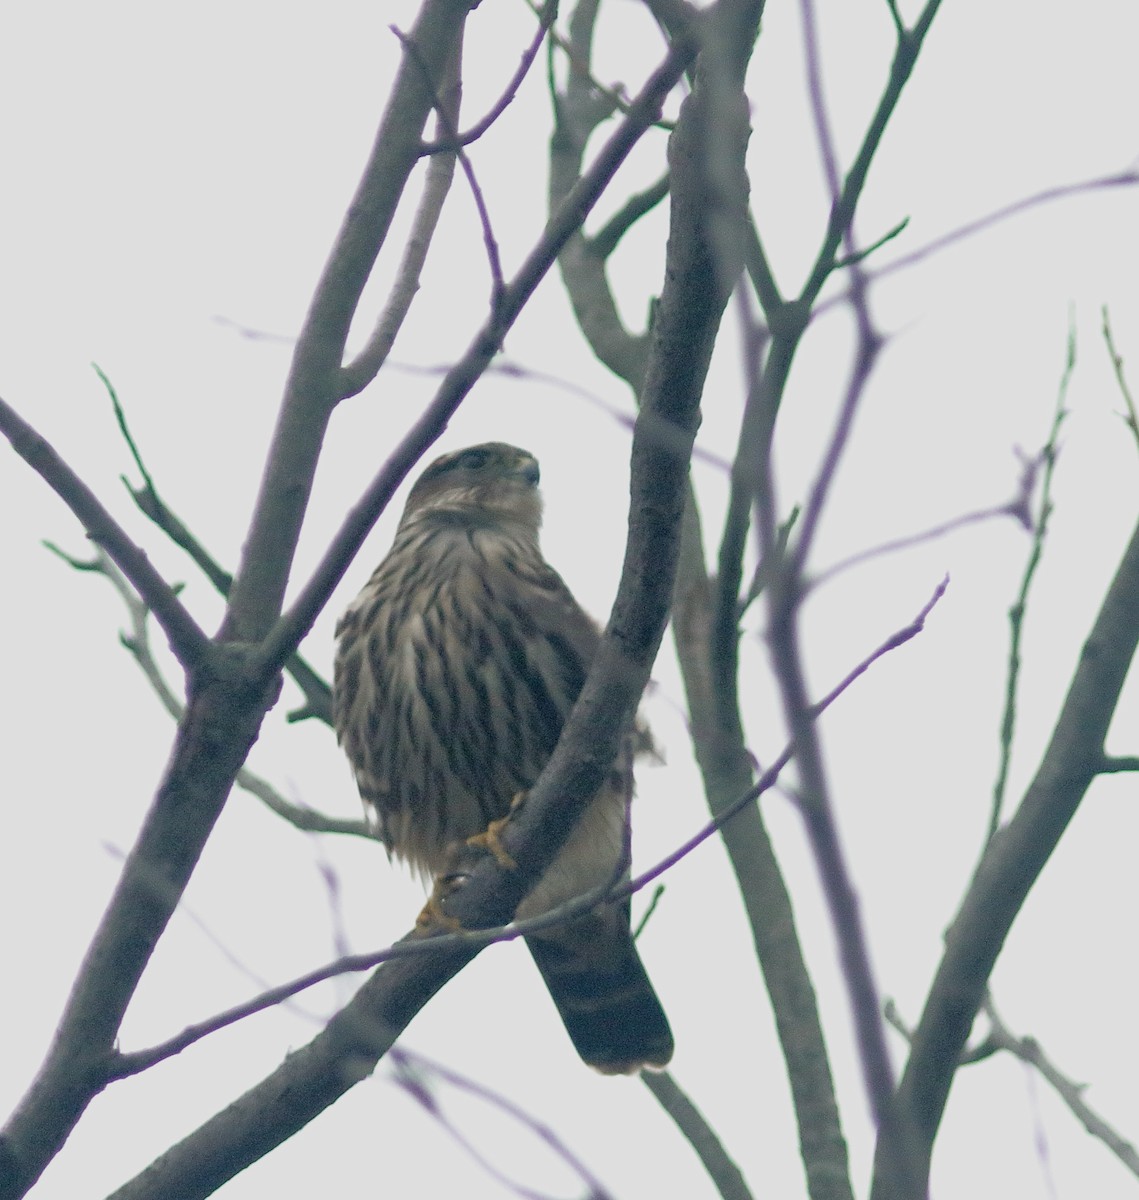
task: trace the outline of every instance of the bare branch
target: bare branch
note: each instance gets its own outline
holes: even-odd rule
[[[1099,764],[1098,772],[1102,774],[1122,773],[1139,771],[1139,756],[1113,756],[1105,755]]]
[[[220,635],[225,641],[258,642],[278,620],[327,424],[345,389],[341,372],[350,325],[409,178],[420,157],[421,133],[435,101],[432,88],[424,85],[424,65],[431,80],[440,80],[457,49],[471,0],[425,0],[409,36],[417,56],[403,55],[368,161],[319,280],[297,343],[268,455],[266,468]],[[279,657],[278,668],[298,645],[296,641]]]
[[[356,395],[372,382],[386,361],[418,290],[423,267],[453,180],[456,155],[449,153],[434,156],[428,164],[422,192],[387,301],[365,346],[353,361],[342,368],[339,375],[339,388],[341,400]],[[441,85],[440,105],[436,113],[436,131],[443,129],[445,120],[457,121],[461,88],[459,47],[447,65]]]
[[[769,644],[788,725],[796,744],[796,762],[800,779],[799,804],[838,942],[869,1103],[879,1128],[894,1121],[894,1086],[876,988],[854,886],[846,864],[833,813],[821,748],[809,713],[798,622],[803,586],[803,568],[880,343],[871,330],[863,296],[859,294],[855,302],[860,334],[856,358],[837,421],[799,523],[795,545],[775,572],[767,589],[770,617]],[[765,556],[776,551],[770,477],[758,493]],[[910,1175],[902,1164],[903,1177]]]
[[[123,406],[111,381],[98,366],[93,366],[108,393],[119,428],[143,481],[142,488],[136,488],[123,476],[123,482],[139,509],[180,548],[185,551],[221,595],[228,598],[233,577],[223,569],[162,498],[130,429]],[[299,654],[293,654],[286,664],[286,669],[305,695],[305,705],[289,714],[290,722],[314,717],[331,726],[331,687]],[[79,566],[75,561],[56,551],[74,566]]]
[[[873,283],[924,261],[966,239],[1042,205],[1088,193],[1120,187],[1124,188],[1139,185],[1139,170],[1129,169],[1114,174],[1096,177],[1071,184],[1055,186],[1021,199],[964,224],[879,268],[868,273],[868,282]],[[843,291],[818,302],[812,309],[812,316],[817,316],[850,300],[850,291]]]
[[[533,1200],[548,1200],[544,1196],[520,1185],[495,1166],[444,1114],[440,1103],[429,1089],[424,1077],[432,1076],[481,1100],[509,1116],[521,1127],[535,1135],[577,1175],[587,1188],[585,1200],[613,1200],[610,1194],[579,1157],[574,1154],[554,1130],[500,1093],[420,1054],[396,1046],[389,1055],[395,1069],[395,1082],[434,1117],[489,1175],[517,1195]]]
[[[58,454],[51,445],[0,398],[0,431],[5,434],[18,454],[41,476],[77,517],[93,541],[104,548],[145,600],[169,639],[173,652],[189,674],[204,665],[210,654],[209,641],[172,589],[88,487]]]
[[[503,292],[499,303],[460,360],[450,368],[430,404],[381,469],[330,544],[320,563],[292,606],[268,636],[259,654],[262,672],[273,674],[304,637],[375,521],[406,474],[441,433],[445,423],[489,365],[516,318],[568,239],[580,226],[625,157],[653,121],[661,105],[696,50],[692,41],[675,44],[629,108],[629,113],[548,223],[538,242]]]
[[[905,33],[905,27],[903,22],[895,0],[886,0],[895,28],[896,33],[899,38],[903,37]]]
[[[849,255],[836,259],[835,266],[836,271],[863,261],[883,246],[896,238],[907,228],[910,218],[906,217],[880,237],[864,248],[856,251]]]
[[[400,41],[408,55],[422,68],[425,84],[431,91],[435,110],[445,134],[452,142],[455,153],[466,177],[478,215],[492,279],[492,309],[497,305],[504,289],[504,285],[500,254],[483,193],[475,175],[473,166],[460,141],[454,118],[448,106],[443,102],[433,84],[429,66],[420,59],[415,43],[393,25],[390,29]]]
[[[699,1157],[722,1200],[752,1200],[752,1195],[740,1170],[724,1148],[715,1131],[668,1071],[655,1072],[641,1071],[641,1080],[658,1101]]]
[[[610,114],[594,89],[591,58],[592,38],[599,4],[594,0],[576,3],[569,24],[569,40],[565,45],[571,66],[562,92],[557,91],[551,63],[549,80],[554,114],[554,131],[550,140],[548,202],[551,213],[561,206],[583,175],[586,148],[593,133]],[[649,346],[647,335],[626,330],[607,277],[607,256],[593,248],[581,229],[568,239],[558,254],[558,267],[579,327],[595,356],[637,394],[642,384]]]
[[[1028,893],[1073,817],[1104,759],[1104,740],[1139,639],[1139,626],[1133,616],[1139,609],[1139,527],[1135,529],[1086,643],[1042,761],[1014,817],[996,833],[982,859],[946,939],[946,946],[915,1034],[909,1060],[899,1088],[899,1103],[912,1119],[910,1148],[918,1154],[926,1177],[931,1150],[959,1057],[982,1001],[993,966]],[[905,1186],[890,1167],[895,1148],[883,1143],[898,1133],[885,1128],[880,1135],[871,1200],[909,1200],[921,1193]]]
[[[1110,324],[1109,311],[1106,305],[1102,309],[1102,333],[1109,353],[1119,389],[1124,401],[1126,412],[1124,420],[1139,444],[1139,416],[1123,370],[1123,359],[1116,348]]]
[[[632,195],[597,233],[585,239],[585,246],[588,251],[603,259],[611,255],[623,237],[636,222],[654,208],[668,195],[669,181],[667,174],[648,188]]]
[[[1030,507],[1039,467],[1046,462],[1044,450],[1041,455],[1024,461],[1016,496],[1002,504],[965,513],[922,531],[876,545],[855,553],[822,570],[809,579],[809,590],[814,591],[840,574],[863,563],[937,540],[968,526],[996,519],[1011,518],[1031,533],[1034,528]]]
[[[630,104],[624,85],[620,83],[609,85],[602,82],[591,72],[588,52],[583,54],[572,27],[571,19],[571,35],[566,39],[553,26],[550,31],[550,53],[548,67],[552,74],[553,49],[556,48],[564,52],[569,60],[571,72],[581,76],[587,83],[598,103],[599,112],[604,110],[599,120],[616,113],[629,114]],[[659,116],[654,122],[655,127],[670,132],[675,125]],[[525,0],[528,7],[537,15],[541,12],[535,0]],[[596,12],[599,0],[586,0]],[[580,4],[575,11],[575,17],[581,10]]]
[[[502,95],[483,118],[462,134],[449,135],[446,130],[432,142],[425,142],[420,151],[425,155],[436,155],[455,151],[458,147],[465,147],[483,136],[494,124],[514,100],[521,85],[529,71],[556,16],[558,7],[557,0],[548,0],[536,14],[539,19],[539,27],[530,44],[523,53],[518,66]]]
[[[1091,1108],[1084,1098],[1086,1085],[1079,1084],[1067,1077],[1053,1064],[1037,1041],[1029,1037],[1019,1038],[1012,1034],[996,1011],[991,998],[987,998],[983,1008],[991,1026],[990,1039],[997,1049],[1005,1050],[1035,1068],[1052,1087],[1090,1135],[1102,1142],[1124,1165],[1132,1174],[1139,1176],[1139,1151]]]
[[[1010,637],[1004,707],[1000,729],[1000,756],[985,844],[989,846],[999,827],[1011,760],[1015,730],[1017,693],[1021,661],[1021,644],[1028,599],[1033,581],[1043,553],[1044,543],[1052,513],[1051,491],[1061,426],[1067,414],[1066,406],[1068,389],[1076,360],[1076,335],[1074,321],[1070,322],[1065,365],[1061,377],[1051,429],[1038,460],[1043,463],[1043,479],[1038,514],[1033,524],[1033,540],[1017,597],[1009,611]]]
[[[132,656],[167,712],[176,721],[181,721],[186,707],[175,693],[154,657],[150,642],[148,618],[149,610],[101,548],[92,562],[79,562],[49,542],[46,546],[75,569],[94,572],[107,578],[126,605],[133,632],[120,635],[120,641]],[[347,834],[375,839],[378,835],[363,821],[331,817],[288,801],[270,782],[243,766],[234,780],[242,788],[259,799],[273,812],[304,832]]]
[[[647,906],[632,932],[634,940],[639,938],[654,914],[658,905],[666,890],[664,884],[659,884],[654,890]]]

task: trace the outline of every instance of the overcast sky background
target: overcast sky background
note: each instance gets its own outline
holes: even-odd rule
[[[235,565],[296,332],[372,138],[400,49],[388,25],[411,26],[411,0],[295,6],[207,1],[180,12],[124,2],[23,7],[6,15],[0,71],[0,391],[96,489],[212,630],[222,609],[190,564],[135,512],[117,477],[132,470],[92,361],[113,379],[162,494],[224,565]],[[1039,757],[1085,636],[1135,519],[1139,461],[1098,331],[1104,303],[1139,388],[1138,193],[1114,188],[1038,207],[874,286],[872,312],[888,339],[820,535],[815,566],[1012,496],[1020,468],[1014,448],[1037,449],[1051,422],[1071,315],[1078,338],[1049,542],[1028,621],[1020,725],[1009,795],[1015,801]],[[834,794],[882,988],[914,1022],[988,822],[1011,604],[1029,545],[1006,519],[840,575],[808,604],[810,683],[819,695],[921,607],[946,571],[953,582],[923,635],[874,667],[822,724]],[[7,836],[0,840],[0,946],[9,981],[0,1056],[0,1105],[7,1111],[30,1081],[169,750],[172,727],[116,638],[126,614],[105,581],[72,573],[39,545],[44,537],[81,556],[85,539],[65,508],[11,455],[0,473],[5,598]],[[1071,5],[946,0],[872,173],[857,230],[867,243],[909,216],[908,230],[873,261],[884,264],[971,220],[1042,190],[1136,167],[1138,9],[1110,0]],[[123,1048],[140,1048],[338,954],[337,935],[362,952],[400,937],[418,909],[422,891],[371,844],[303,836],[236,791],[123,1026]],[[1139,1137],[1134,848],[1139,832],[1136,780],[1099,780],[1013,931],[993,981],[1007,1023],[1036,1038],[1124,1136]],[[801,1175],[782,1062],[736,895],[717,844],[678,865],[641,946],[676,1033],[675,1076],[711,1120],[758,1195],[801,1195]],[[640,1082],[597,1078],[578,1063],[525,952],[513,945],[482,954],[412,1025],[405,1044],[500,1092],[555,1130],[617,1197],[713,1194],[697,1162]],[[486,376],[454,419],[437,450],[499,437],[533,449],[543,463],[547,555],[591,612],[606,616],[619,571],[627,496],[629,396],[588,354],[555,276],[547,280],[507,341],[508,360],[550,378]],[[228,1031],[98,1098],[33,1195],[49,1200],[106,1194],[309,1039],[355,984],[344,980]],[[293,579],[302,583],[341,517],[434,390],[433,368],[460,354],[485,315],[489,281],[471,198],[459,178],[392,368],[335,416]],[[1133,1197],[1137,1184],[1019,1063],[999,1058],[958,1075],[935,1159],[934,1194]],[[226,1199],[310,1194],[498,1197],[507,1194],[398,1089],[385,1064],[307,1130],[221,1190]],[[798,6],[771,3],[754,62],[752,163],[755,214],[784,292],[797,288],[825,223],[826,197],[805,103]],[[472,152],[509,275],[543,225],[549,104],[540,63],[514,105]],[[777,794],[763,801],[788,876],[819,993],[860,1191],[873,1146],[829,931],[793,807]],[[892,29],[885,0],[819,5],[827,95],[842,162],[849,164],[888,70]],[[669,764],[640,772],[636,862],[650,865],[701,825],[705,809],[686,747],[681,692],[667,639],[647,709]],[[808,487],[849,366],[849,320],[839,311],[818,320],[798,358],[782,420],[778,486],[786,508]],[[338,815],[357,816],[357,795],[331,735],[314,723],[285,728],[280,704],[251,760],[290,797]],[[531,1136],[455,1090],[441,1090],[445,1110],[495,1164],[538,1191],[572,1197],[582,1188]],[[714,546],[740,407],[741,369],[729,338],[710,376],[694,476]],[[469,24],[464,113],[485,112],[532,34],[533,19],[521,3],[483,3]],[[597,39],[597,74],[634,92],[663,49],[635,0],[610,0]],[[665,207],[621,246],[614,275],[627,320],[639,325],[660,286]],[[784,744],[755,617],[744,650],[749,736],[764,762]],[[333,622],[389,545],[402,491],[304,648],[318,670],[330,670]],[[656,178],[665,140],[654,134],[635,153],[611,201]],[[1135,754],[1136,696],[1128,689],[1108,747]],[[378,309],[395,255],[386,254],[355,335]]]

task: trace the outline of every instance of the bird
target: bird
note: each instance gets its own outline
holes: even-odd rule
[[[535,781],[554,749],[599,645],[602,634],[543,555],[539,542],[542,513],[539,463],[530,452],[505,443],[488,442],[441,455],[423,471],[411,489],[391,549],[337,623],[333,694],[334,724],[366,809],[389,853],[427,879],[443,876],[458,844],[490,838]],[[671,1028],[634,943],[627,898],[526,936],[526,942],[579,1057],[603,1075],[664,1068],[674,1052]],[[627,873],[627,817],[635,742],[648,738],[630,731],[604,785],[588,805],[565,846],[516,910],[516,920],[534,916]]]

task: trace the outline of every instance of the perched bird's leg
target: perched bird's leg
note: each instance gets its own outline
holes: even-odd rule
[[[467,846],[485,849],[490,852],[501,867],[510,870],[517,870],[517,863],[502,844],[499,835],[512,818],[516,810],[523,804],[527,793],[523,791],[516,794],[512,800],[510,810],[504,817],[491,821],[483,832],[469,837],[466,841]]]
[[[463,928],[461,921],[445,912],[443,906],[445,900],[460,887],[467,877],[467,873],[453,870],[442,872],[436,876],[430,896],[415,921],[416,933],[423,935],[440,931],[451,933],[462,932]]]
[[[446,913],[444,907],[446,900],[458,890],[469,876],[477,852],[489,852],[503,869],[517,870],[517,863],[502,844],[500,834],[525,799],[526,793],[521,791],[515,795],[507,815],[490,822],[485,830],[462,841],[453,843],[448,847],[446,866],[435,877],[431,894],[416,920],[416,930],[424,934],[442,929],[448,932],[461,932],[463,927],[460,921]]]

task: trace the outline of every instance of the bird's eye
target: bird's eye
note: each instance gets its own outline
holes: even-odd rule
[[[488,453],[483,449],[475,448],[464,451],[457,461],[456,465],[463,469],[480,470],[485,466],[488,459]]]

